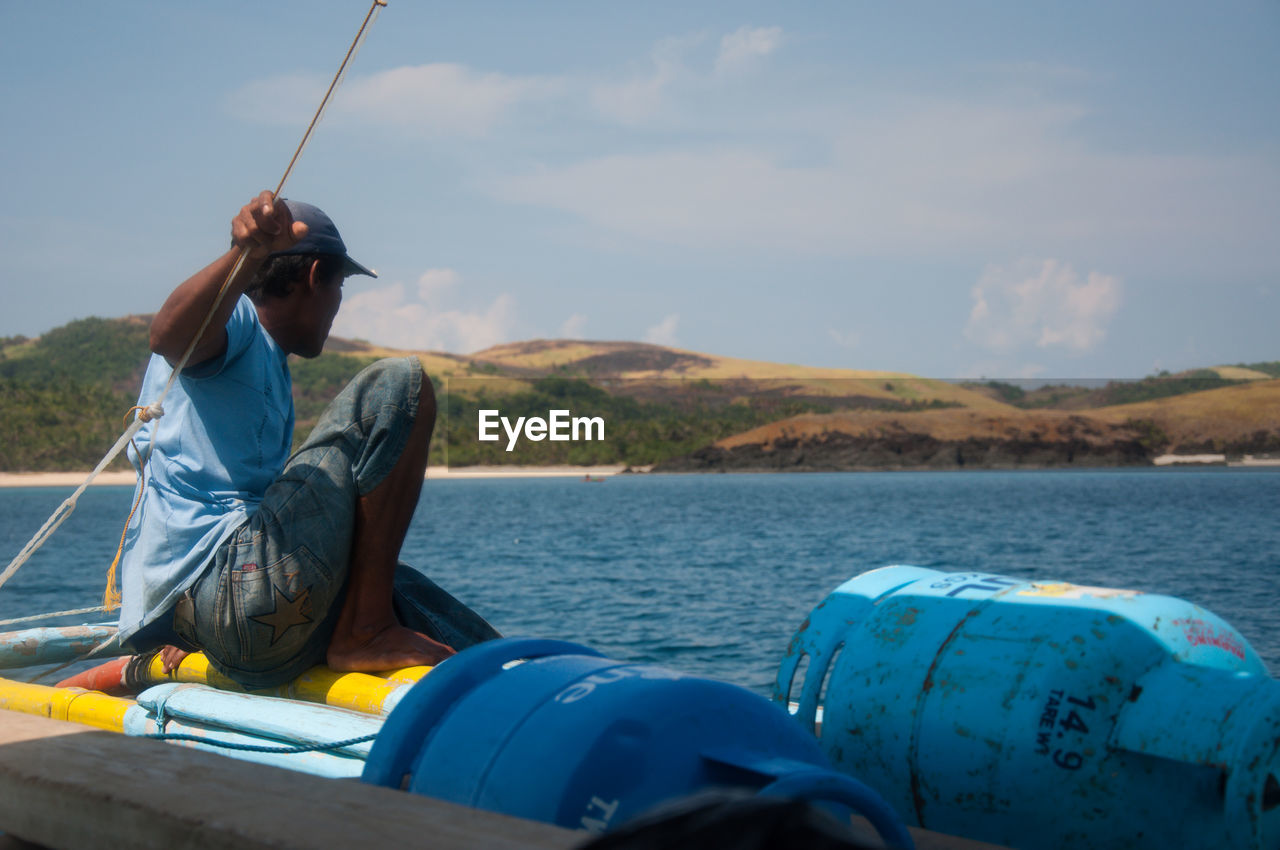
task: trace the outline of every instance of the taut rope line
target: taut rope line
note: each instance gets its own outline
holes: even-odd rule
[[[149,405],[135,409],[139,414],[85,480],[70,497],[64,500],[21,551],[0,574],[0,588],[28,560],[72,513],[81,494],[133,438],[145,423],[163,415],[162,403],[202,338],[233,280],[240,274],[249,252],[247,246],[241,252],[220,288],[202,323],[177,364],[158,398]],[[374,0],[290,161],[272,196],[273,201],[277,199],[346,70],[348,63],[358,50],[369,26],[381,8],[387,5],[386,0]],[[109,610],[119,605],[119,593],[116,589],[114,575],[123,545],[123,537],[110,571],[108,588],[104,594],[104,606]],[[138,486],[142,490],[145,481],[140,474]],[[144,468],[146,461],[144,457],[141,461]]]

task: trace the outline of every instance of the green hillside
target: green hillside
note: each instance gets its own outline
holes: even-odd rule
[[[0,471],[54,471],[92,469],[123,431],[125,415],[136,400],[138,386],[148,356],[147,321],[139,316],[116,320],[92,318],[72,322],[32,341],[22,337],[0,339]],[[127,469],[127,464],[121,457],[112,468]]]
[[[1084,410],[1149,401],[1248,383],[1269,375],[1257,367],[1276,364],[1253,364],[1239,367],[1259,373],[1256,378],[1235,378],[1223,376],[1218,369],[1204,368],[1174,374],[1163,372],[1137,380],[1045,385],[1030,389],[1006,381],[967,382],[963,385],[1025,410]]]
[[[726,438],[806,414],[889,417],[910,430],[921,413],[932,412],[919,422],[968,422],[964,416],[938,416],[946,412],[980,411],[996,420],[1032,410],[1076,411],[1139,410],[1143,421],[1157,422],[1175,445],[1236,445],[1242,413],[1220,421],[1198,414],[1196,427],[1182,436],[1177,424],[1203,404],[1173,404],[1180,398],[1218,398],[1204,391],[1259,385],[1280,373],[1280,362],[1242,364],[1086,386],[1048,386],[1029,389],[1007,382],[952,383],[896,373],[826,369],[738,360],[638,343],[538,340],[501,346],[464,357],[440,352],[405,352],[334,338],[320,358],[291,361],[297,417],[295,444],[305,438],[328,401],[362,368],[383,355],[417,355],[433,380],[440,409],[430,460],[433,465],[654,464],[687,455]],[[123,430],[147,361],[147,317],[78,320],[36,338],[0,338],[0,471],[84,470],[94,466]],[[552,409],[606,420],[604,440],[562,442],[521,440],[513,452],[506,451],[507,438],[485,443],[478,439],[478,411],[495,408],[512,423],[520,417],[546,417]],[[128,468],[122,458],[112,468]]]

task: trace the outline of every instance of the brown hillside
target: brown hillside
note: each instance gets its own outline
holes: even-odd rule
[[[923,405],[933,403],[992,410],[1012,409],[1007,404],[977,392],[945,382],[894,372],[809,367],[717,356],[644,343],[561,340],[538,340],[497,346],[472,354],[470,359],[515,374],[553,374],[633,382],[635,392],[644,395],[661,394],[660,382],[708,382],[716,385],[736,387],[745,393],[758,390],[762,382],[768,391],[800,397],[860,398],[898,404]]]
[[[997,412],[962,409],[933,410],[917,412],[845,412],[797,416],[728,437],[686,457],[659,466],[666,471],[783,469],[824,470],[903,468],[1011,468],[1025,466],[1106,466],[1150,463],[1155,455],[1167,452],[1186,454],[1205,452],[1238,454],[1280,451],[1280,380],[1272,380],[1084,412],[1013,409]]]
[[[1143,465],[1150,462],[1145,432],[1139,427],[1102,421],[1086,415],[1060,411],[1010,411],[997,413],[949,408],[911,413],[849,412],[797,416],[724,439],[684,457],[658,465],[654,471],[828,471],[894,469],[1013,468],[1030,467]]]
[[[750,444],[770,445],[782,441],[819,439],[837,433],[855,437],[885,437],[897,434],[909,433],[941,441],[956,441],[968,439],[1018,439],[1027,437],[1051,442],[1073,439],[1099,444],[1110,439],[1113,428],[1088,416],[1060,411],[1010,411],[997,414],[959,409],[950,409],[907,414],[863,412],[801,415],[726,438],[715,444],[721,448],[730,449]]]
[[[1174,453],[1193,453],[1203,451],[1234,453],[1256,453],[1280,451],[1280,379],[1271,379],[1152,401],[1102,408],[1090,412],[1091,416],[1110,423],[1150,422],[1168,437],[1167,449]]]

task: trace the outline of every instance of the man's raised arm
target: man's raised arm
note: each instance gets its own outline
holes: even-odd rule
[[[239,298],[264,260],[273,252],[286,250],[307,233],[307,226],[300,222],[294,222],[286,204],[273,202],[270,191],[264,191],[243,207],[232,221],[232,248],[181,284],[172,292],[153,320],[150,329],[150,346],[152,351],[163,356],[173,365],[177,364],[207,315],[222,285],[234,267],[241,252],[247,248],[249,255],[232,281],[187,364],[194,365],[222,354],[226,346],[226,324]]]

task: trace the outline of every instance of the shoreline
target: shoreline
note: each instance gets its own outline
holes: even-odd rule
[[[1179,466],[1212,465],[1235,467],[1261,467],[1280,466],[1280,458],[1266,456],[1262,457],[1246,454],[1238,459],[1230,459],[1224,454],[1202,454],[1188,455],[1166,454],[1155,457],[1152,462],[1156,466]]]
[[[429,467],[424,480],[469,480],[515,478],[605,478],[624,473],[628,466],[623,464],[584,467],[576,466],[477,466],[453,468],[443,467]],[[28,487],[79,487],[90,473],[86,472],[0,472],[0,489]],[[1239,460],[1228,460],[1222,455],[1164,455],[1153,459],[1153,467],[1181,466],[1280,467],[1280,458],[1246,456]],[[107,471],[98,475],[91,486],[132,486],[135,482],[135,474],[131,471]],[[650,472],[649,466],[631,467],[634,473],[641,474]],[[691,474],[716,474],[724,471],[713,469]]]
[[[443,467],[428,467],[425,480],[450,480],[512,478],[547,478],[551,477],[582,478],[589,476],[593,478],[608,477],[618,474],[628,467],[624,464],[585,467],[571,466],[524,467],[516,466],[483,466],[451,468]],[[43,487],[79,487],[89,475],[89,471],[79,472],[0,472],[0,488]],[[106,471],[98,475],[91,486],[133,486],[136,480],[134,471]],[[639,472],[648,472],[647,467],[632,468]]]

